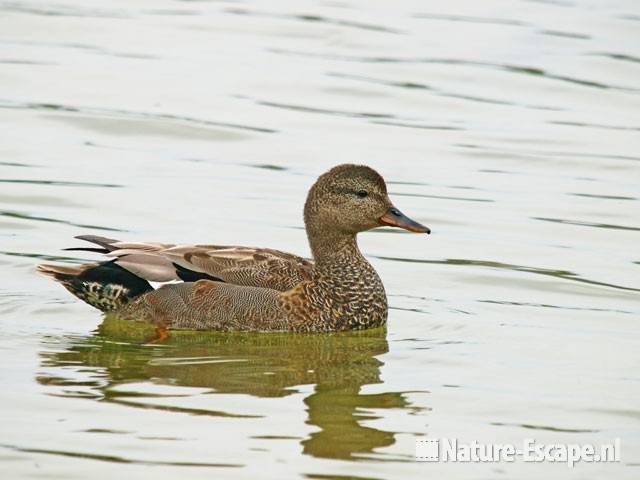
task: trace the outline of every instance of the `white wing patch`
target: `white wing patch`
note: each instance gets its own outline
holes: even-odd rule
[[[182,283],[182,280],[170,280],[172,281],[160,282],[148,281],[149,284],[155,289],[157,289],[165,285],[175,284],[178,283]]]

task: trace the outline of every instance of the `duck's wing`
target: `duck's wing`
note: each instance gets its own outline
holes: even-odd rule
[[[86,250],[105,254],[115,258],[115,263],[143,279],[155,282],[186,281],[195,281],[201,279],[216,280],[237,285],[270,288],[275,290],[284,291],[292,288],[301,282],[309,279],[313,261],[281,251],[266,248],[210,245],[180,245],[161,243],[122,242],[107,238],[87,235],[75,237],[96,244],[99,248],[78,248],[69,250]]]

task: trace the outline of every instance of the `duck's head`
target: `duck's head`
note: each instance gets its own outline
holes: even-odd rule
[[[320,176],[309,192],[305,206],[304,213],[307,230],[318,235],[332,233],[351,235],[382,226],[389,226],[402,228],[412,232],[430,233],[430,229],[404,215],[392,203],[388,196],[386,185],[382,176],[370,167],[359,165],[346,164],[337,166]]]

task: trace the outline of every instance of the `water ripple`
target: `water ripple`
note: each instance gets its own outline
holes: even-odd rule
[[[458,131],[465,130],[464,128],[460,127],[441,125],[437,125],[415,124],[403,122],[386,121],[378,120],[372,120],[370,123],[382,125],[393,126],[407,128],[419,129],[428,130],[437,130]]]
[[[398,118],[392,114],[367,112],[357,112],[341,110],[329,109],[292,104],[274,102],[255,99],[255,104],[276,108],[291,110],[306,113],[327,114],[325,115],[341,116],[355,118],[382,119],[387,118]]]
[[[615,200],[629,200],[634,201],[639,199],[635,197],[613,195],[597,194],[581,193],[567,193],[567,195],[590,198],[598,199]]]
[[[473,266],[499,269],[523,272],[553,277],[576,282],[597,286],[607,287],[619,290],[628,291],[640,292],[640,288],[636,288],[597,281],[580,277],[575,273],[570,271],[549,269],[490,261],[465,259],[456,259],[434,260],[381,256],[373,256],[378,259],[402,262],[444,265],[463,266]]]
[[[37,253],[23,252],[0,251],[0,255],[28,258],[33,258],[41,260],[58,262],[83,264],[84,263],[89,262],[89,260],[85,260],[74,257],[63,256],[57,255],[50,255]]]
[[[592,128],[607,129],[611,130],[630,131],[640,131],[640,127],[634,126],[625,126],[615,125],[599,124],[582,122],[566,121],[550,121],[547,123],[557,125],[570,126]]]
[[[463,15],[439,14],[427,13],[417,13],[412,15],[415,18],[423,18],[428,19],[449,21],[471,23],[479,23],[497,25],[522,26],[531,26],[530,23],[518,20],[490,17],[465,16]]]
[[[590,39],[592,36],[584,34],[569,32],[553,30],[542,30],[537,33],[544,35],[575,39],[582,40]]]
[[[536,217],[531,217],[532,219],[537,220],[556,223],[571,225],[583,226],[608,229],[622,230],[629,231],[640,231],[640,227],[634,227],[618,225],[601,223],[590,222],[573,220],[569,220],[556,218]]]
[[[243,8],[229,8],[224,11],[231,14],[252,16],[257,17],[264,17],[291,20],[314,23],[318,23],[334,25],[351,28],[378,32],[398,34],[405,33],[399,30],[380,25],[361,22],[357,21],[334,18],[313,14],[281,14],[251,11]]]
[[[56,223],[69,225],[89,229],[96,229],[106,231],[124,232],[124,230],[111,227],[107,227],[90,224],[81,224],[54,218],[31,215],[24,213],[12,211],[0,211],[0,217],[16,218],[22,220],[39,221]]]
[[[499,99],[476,96],[465,93],[455,93],[425,84],[409,81],[394,81],[381,79],[368,76],[331,72],[326,75],[333,77],[387,86],[412,90],[423,90],[428,91],[440,96],[482,103],[510,106],[515,106],[533,109],[559,111],[564,110],[557,107],[544,105],[524,104]]]
[[[507,423],[497,422],[492,422],[491,425],[498,426],[507,426],[511,427],[513,426],[528,429],[538,430],[542,430],[554,432],[571,433],[596,433],[600,431],[595,429],[579,429],[565,428],[550,426],[544,426],[528,424]]]
[[[464,143],[458,143],[455,146],[467,149],[480,150],[485,154],[498,155],[507,155],[512,156],[517,155],[524,156],[528,156],[532,158],[557,157],[567,157],[597,159],[617,160],[628,161],[640,161],[640,156],[609,154],[604,154],[588,153],[572,151],[565,151],[549,150],[549,151],[533,149],[516,149],[500,148],[478,144]],[[489,169],[482,169],[485,171],[492,171]],[[513,172],[502,172],[505,173],[515,173]],[[493,172],[497,172],[495,169]]]
[[[171,114],[142,112],[120,109],[111,109],[92,107],[82,107],[62,104],[31,102],[17,102],[0,98],[0,108],[15,109],[21,109],[41,111],[51,111],[87,114],[97,116],[129,118],[130,119],[159,120],[178,122],[182,122],[202,126],[208,126],[221,127],[263,133],[274,133],[277,131],[272,129],[235,123],[214,121],[179,115]]]
[[[56,65],[55,63],[51,62],[34,61],[21,59],[0,59],[0,64],[15,65],[41,66],[47,66]]]
[[[611,59],[623,61],[636,63],[640,63],[640,57],[624,54],[605,52],[601,53],[595,53],[594,55],[606,57]]]
[[[24,184],[43,185],[61,186],[82,187],[118,188],[122,188],[124,185],[102,183],[84,182],[61,180],[47,180],[25,179],[0,179],[0,183]]]
[[[639,93],[640,89],[636,87],[608,84],[597,81],[552,73],[542,68],[532,66],[459,59],[453,58],[413,57],[384,57],[374,56],[370,57],[308,52],[276,48],[272,48],[268,50],[277,54],[300,56],[308,58],[316,58],[326,60],[343,61],[365,63],[390,63],[423,64],[458,65],[463,66],[492,69],[512,73],[543,78],[592,88],[621,91],[629,93]]]
[[[0,165],[4,166],[19,167],[35,167],[36,165],[22,163],[16,162],[8,162],[0,161]]]
[[[0,44],[34,47],[71,49],[80,50],[86,53],[92,53],[122,58],[127,58],[141,60],[156,60],[161,58],[160,56],[143,53],[136,53],[115,51],[105,48],[92,45],[77,43],[43,42],[33,41],[0,40]],[[55,63],[37,60],[39,61],[26,61],[30,64],[39,65],[59,65]]]
[[[45,7],[41,6],[31,5],[27,6],[17,2],[3,2],[2,7],[5,11],[36,15],[51,16],[86,17],[112,19],[130,18],[130,16],[121,11],[98,9],[91,9],[65,6],[61,5],[49,6]]]
[[[568,310],[598,312],[603,312],[627,314],[636,314],[637,312],[615,309],[596,308],[584,307],[565,306],[549,304],[525,302],[490,300],[477,300],[478,303],[483,303],[512,306],[518,306],[542,308],[546,308]]]
[[[400,196],[415,197],[428,198],[432,198],[448,200],[464,201],[475,202],[495,202],[491,199],[481,198],[477,198],[461,197],[451,196],[435,195],[425,194],[403,193],[394,192],[390,195]]]
[[[242,467],[245,466],[241,464],[219,463],[206,463],[156,460],[142,460],[127,458],[121,456],[98,454],[82,452],[77,452],[65,450],[45,449],[23,447],[7,444],[0,444],[0,447],[26,453],[31,453],[53,455],[90,460],[95,460],[105,462],[125,464],[134,464],[138,465],[188,467],[231,468]]]

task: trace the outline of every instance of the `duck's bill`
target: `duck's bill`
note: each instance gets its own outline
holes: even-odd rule
[[[429,228],[409,218],[403,214],[396,208],[392,206],[379,220],[380,224],[404,229],[413,232],[430,234],[431,232]]]

